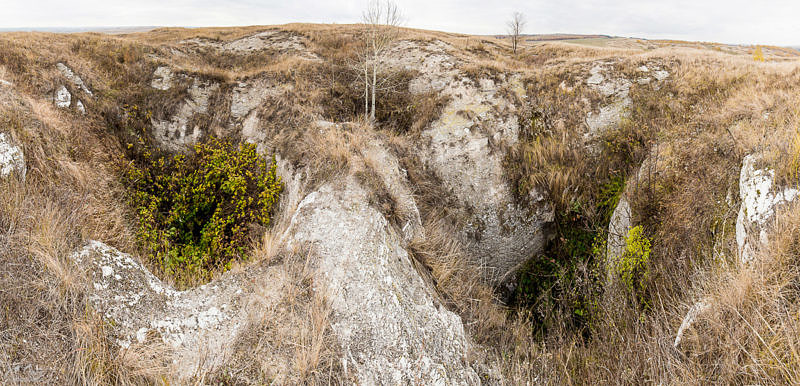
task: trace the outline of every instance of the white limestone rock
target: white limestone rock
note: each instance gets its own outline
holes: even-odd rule
[[[85,85],[84,81],[67,66],[62,63],[57,63],[56,66],[57,68],[71,83],[90,96],[93,96],[93,94],[89,88]]]
[[[709,301],[704,299],[694,304],[687,313],[684,318],[677,332],[673,347],[677,348],[679,347],[685,333],[688,329],[692,327],[698,317],[709,309],[711,305]]]
[[[165,66],[160,66],[153,72],[153,78],[151,81],[151,87],[160,90],[168,90],[172,87],[173,83],[174,75],[172,71],[169,67]]]
[[[744,263],[751,263],[758,242],[763,245],[768,243],[768,227],[773,219],[776,208],[794,200],[800,192],[794,188],[788,188],[776,191],[773,186],[775,171],[771,169],[756,169],[755,164],[760,158],[757,154],[752,154],[744,157],[739,182],[739,194],[741,201],[740,209],[738,213],[736,225],[736,237],[740,259]]]
[[[211,95],[219,89],[219,85],[215,83],[203,82],[195,80],[192,86],[188,89],[189,97],[180,106],[176,114],[168,120],[160,120],[152,119],[151,122],[153,126],[154,136],[160,147],[166,150],[177,152],[182,152],[186,151],[202,139],[203,133],[199,126],[195,125],[190,125],[190,119],[196,114],[207,113],[209,102]]]
[[[516,269],[533,255],[542,250],[549,236],[545,229],[554,219],[553,208],[543,195],[535,190],[531,192],[529,209],[518,205],[506,180],[503,162],[505,151],[518,142],[519,125],[514,103],[496,91],[507,86],[522,99],[526,96],[519,77],[512,74],[501,74],[497,80],[482,79],[472,80],[459,70],[460,60],[451,54],[454,49],[445,42],[436,40],[428,42],[397,41],[382,59],[388,66],[416,71],[420,75],[411,81],[409,87],[412,93],[436,91],[450,99],[438,119],[422,132],[423,141],[420,145],[420,158],[442,182],[445,188],[456,198],[465,214],[459,221],[460,237],[471,259],[484,269],[484,275],[492,284],[513,287]]]
[[[308,245],[319,260],[318,273],[314,281],[316,290],[326,294],[332,310],[331,323],[342,350],[343,367],[354,372],[360,384],[479,384],[479,379],[466,359],[471,347],[460,318],[445,308],[415,270],[408,254],[402,246],[402,239],[379,212],[368,204],[367,194],[351,177],[337,185],[325,184],[317,191],[305,197],[299,205],[284,236],[290,245]]]
[[[12,143],[10,136],[4,133],[0,133],[0,178],[6,178],[14,173],[24,180],[26,173],[26,166],[22,149],[18,146]]]
[[[228,350],[247,320],[245,306],[253,289],[242,275],[228,274],[213,282],[187,291],[177,291],[163,283],[132,257],[98,241],[90,241],[87,245],[70,256],[72,262],[85,271],[89,279],[88,297],[93,308],[112,324],[111,332],[117,344],[124,349],[134,344],[144,343],[149,339],[159,339],[169,348],[174,369],[180,378],[192,377],[200,367],[211,369],[223,363]],[[250,275],[268,275],[270,271],[253,269]]]
[[[399,166],[399,162],[395,156],[386,149],[386,145],[382,141],[374,140],[363,151],[363,155],[369,166],[381,177],[389,195],[396,204],[397,215],[400,219],[404,245],[408,244],[414,238],[424,239],[424,232],[419,211],[408,183],[405,171]]]
[[[57,107],[62,108],[69,108],[71,104],[72,96],[65,86],[62,85],[58,88],[54,97],[54,101]]]

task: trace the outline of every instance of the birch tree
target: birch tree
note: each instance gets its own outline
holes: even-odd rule
[[[391,87],[389,83],[388,69],[381,60],[391,43],[398,38],[402,21],[402,16],[396,4],[389,0],[371,0],[362,15],[363,33],[364,42],[362,50],[359,54],[360,59],[359,70],[364,81],[365,109],[365,117],[371,121],[375,121],[375,116],[377,92]]]
[[[512,41],[512,47],[514,55],[516,55],[518,46],[522,32],[527,22],[525,17],[523,13],[517,12],[513,12],[512,19],[507,22],[508,33]]]

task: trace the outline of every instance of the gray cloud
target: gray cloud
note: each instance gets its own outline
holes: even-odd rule
[[[666,38],[750,44],[800,45],[800,1],[796,0],[592,0],[588,1],[568,0],[514,0],[498,3],[482,0],[401,0],[397,2],[406,15],[408,26],[412,27],[478,34],[504,33],[504,22],[512,11],[519,10],[529,18],[527,33],[597,33],[648,38]],[[0,28],[23,27],[57,27],[157,25],[174,26],[214,26],[288,23],[295,22],[351,23],[358,21],[366,0],[321,1],[299,0],[216,0],[149,0],[127,1],[97,0],[5,0],[0,17]]]

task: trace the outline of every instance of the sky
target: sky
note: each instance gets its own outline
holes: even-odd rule
[[[405,17],[405,26],[409,27],[475,34],[501,34],[505,32],[505,23],[513,12],[518,11],[526,15],[527,25],[523,32],[533,34],[550,33],[602,34],[639,38],[708,41],[736,44],[765,44],[800,46],[800,0],[521,0],[500,1],[480,0],[396,0]],[[316,1],[306,0],[65,0],[0,0],[0,28],[152,26],[218,26],[280,24],[295,22],[334,23],[353,23],[358,21],[367,0]]]

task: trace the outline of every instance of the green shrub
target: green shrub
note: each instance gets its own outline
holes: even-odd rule
[[[155,156],[147,148],[125,170],[124,175],[131,192],[131,200],[138,216],[138,239],[147,256],[162,268],[164,273],[175,277],[180,285],[209,279],[213,271],[229,269],[234,260],[246,258],[245,249],[253,226],[269,226],[271,208],[276,203],[283,186],[277,175],[274,158],[270,164],[256,152],[255,144],[242,144],[237,147],[226,141],[213,138],[196,145],[190,155]]]
[[[616,264],[616,271],[626,289],[636,296],[642,305],[646,307],[647,303],[645,295],[647,284],[649,277],[649,260],[651,249],[651,240],[642,234],[642,226],[635,226],[629,230],[626,241],[626,247],[625,251]]]

